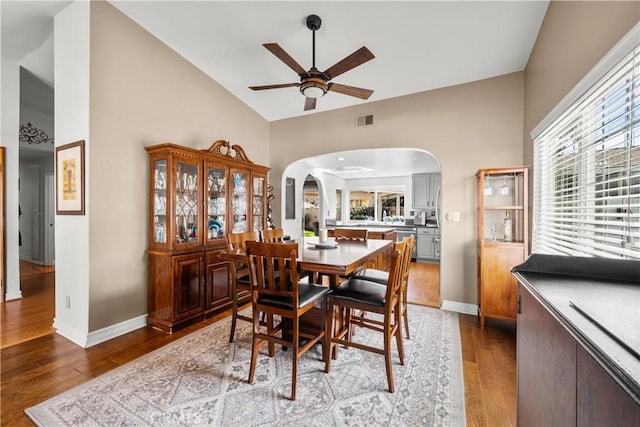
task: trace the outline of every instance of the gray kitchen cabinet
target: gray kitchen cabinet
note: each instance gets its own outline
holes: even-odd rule
[[[440,257],[439,241],[440,237],[438,228],[418,228],[417,235],[417,260],[430,260],[428,261],[438,260]]]
[[[428,208],[428,195],[430,183],[430,174],[420,174],[418,175],[412,175],[412,206],[414,209],[419,208]]]
[[[412,176],[412,209],[436,209],[438,195],[440,187],[440,173],[429,173],[427,174],[417,174]]]

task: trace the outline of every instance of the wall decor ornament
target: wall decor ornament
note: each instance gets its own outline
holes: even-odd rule
[[[54,138],[49,138],[45,131],[43,129],[39,129],[34,126],[29,122],[25,125],[21,125],[19,135],[19,142],[26,142],[29,144],[54,143]]]
[[[85,185],[84,178],[84,140],[80,140],[72,143],[56,147],[55,151],[56,163],[56,215],[85,215],[84,189]]]

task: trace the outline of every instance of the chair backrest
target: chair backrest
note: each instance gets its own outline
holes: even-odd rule
[[[415,238],[412,234],[402,239],[405,244],[402,257],[402,278],[401,276],[402,281],[401,285],[403,289],[403,292],[406,291],[406,287],[408,286],[408,282],[410,267],[414,245],[415,245]]]
[[[259,236],[258,231],[247,231],[249,232],[236,233],[232,233],[227,235],[227,241],[229,250],[234,250],[240,248],[246,248],[246,241],[259,241]]]
[[[334,236],[336,240],[366,241],[368,237],[368,230],[361,228],[336,228],[334,231]]]
[[[394,303],[399,304],[402,300],[401,296],[402,286],[402,268],[403,252],[406,246],[403,242],[398,242],[394,248],[391,258],[391,263],[389,273],[389,277],[387,283],[385,300],[387,304],[385,308],[389,316],[394,307]],[[402,250],[398,249],[399,246]]]
[[[284,243],[275,243],[247,241],[247,258],[249,266],[251,282],[254,293],[253,297],[255,303],[263,296],[292,298],[294,302],[292,307],[297,308],[298,289],[297,264],[298,244]]]
[[[284,232],[282,228],[278,228],[276,229],[269,229],[261,230],[261,241],[270,243],[281,242],[283,241]]]

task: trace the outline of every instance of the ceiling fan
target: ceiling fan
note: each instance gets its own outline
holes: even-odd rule
[[[365,89],[331,82],[332,79],[374,58],[373,54],[364,46],[340,61],[323,72],[319,71],[315,65],[315,31],[321,27],[321,18],[316,15],[309,15],[306,20],[306,25],[312,32],[312,68],[307,71],[299,64],[276,43],[268,43],[262,45],[298,74],[301,82],[259,86],[249,86],[253,90],[260,90],[293,87],[299,87],[301,92],[306,98],[304,106],[304,111],[316,109],[316,99],[323,96],[330,91],[367,100],[374,90]]]

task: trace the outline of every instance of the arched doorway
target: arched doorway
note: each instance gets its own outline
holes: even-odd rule
[[[282,177],[282,194],[285,194],[285,183],[296,181],[295,218],[283,218],[282,222],[285,233],[297,238],[305,228],[314,229],[304,220],[309,213],[308,220],[311,224],[312,212],[318,212],[319,227],[348,226],[396,227],[401,236],[406,235],[406,230],[413,230],[419,238],[425,225],[415,226],[410,222],[418,212],[425,210],[426,217],[432,219],[440,215],[442,193],[438,192],[438,206],[425,209],[414,206],[414,178],[425,174],[436,175],[439,188],[441,180],[441,169],[439,161],[430,153],[424,150],[404,148],[367,149],[330,153],[302,159],[292,163],[285,168]],[[427,245],[437,257],[422,259],[412,263],[412,269],[409,301],[424,305],[440,307],[440,256],[432,242],[437,242],[438,248],[442,239],[447,239],[440,232],[441,221],[435,221],[439,225],[429,230]],[[352,215],[353,207],[357,205],[360,213],[366,211],[367,215]],[[285,212],[287,202],[283,199],[281,212]],[[432,232],[437,232],[437,239],[433,236]]]

